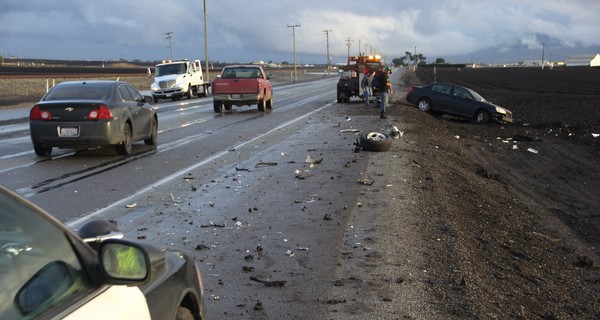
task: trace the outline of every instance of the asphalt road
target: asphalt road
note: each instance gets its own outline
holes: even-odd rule
[[[393,186],[403,183],[406,168],[398,167],[387,177],[389,153],[353,152],[358,132],[381,131],[388,121],[380,120],[376,109],[357,102],[348,105],[336,103],[336,77],[307,82],[276,86],[273,111],[264,115],[253,107],[234,108],[234,113],[214,115],[211,98],[162,102],[157,106],[159,117],[159,146],[154,150],[139,142],[134,145],[134,156],[127,158],[116,155],[112,148],[74,153],[70,150],[55,150],[51,159],[40,159],[33,153],[25,122],[4,121],[0,129],[0,181],[50,212],[73,228],[95,218],[114,219],[128,237],[149,242],[162,247],[176,248],[193,256],[200,264],[204,280],[206,306],[208,319],[345,319],[365,316],[380,318],[390,314],[389,306],[400,307],[381,299],[379,289],[365,296],[358,286],[363,275],[363,263],[369,264],[369,254],[377,254],[371,247],[370,214],[392,212],[387,203],[388,199],[409,199],[410,195],[400,195]],[[284,285],[272,287],[253,280],[274,281]],[[413,301],[409,310],[423,310],[420,301]],[[346,304],[345,296],[361,296],[360,300]],[[383,265],[378,274],[398,272]],[[347,117],[346,110],[362,114],[355,118]],[[385,295],[393,296],[398,293],[385,289]],[[374,186],[368,185],[369,180],[376,182]],[[412,291],[404,289],[404,296]]]
[[[282,130],[335,100],[335,79],[330,78],[317,81],[279,86],[274,90],[275,104],[273,112],[265,114],[257,111],[255,107],[234,107],[234,112],[226,114],[214,114],[211,97],[173,102],[165,100],[156,106],[159,118],[159,145],[155,150],[139,142],[134,145],[134,156],[127,158],[117,155],[112,148],[77,152],[66,149],[55,149],[51,159],[39,158],[33,153],[26,120],[4,122],[0,129],[0,138],[3,142],[0,147],[0,181],[50,212],[65,222],[88,218],[115,207],[120,207],[148,191],[162,186],[175,179],[179,179],[191,170],[225,161],[235,149],[254,141],[270,142],[274,131]]]

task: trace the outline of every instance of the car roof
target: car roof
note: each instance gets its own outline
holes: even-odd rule
[[[113,80],[81,80],[77,81],[68,81],[62,82],[56,85],[57,86],[75,86],[82,85],[101,86],[111,86],[117,84],[127,84],[127,83],[123,81]]]

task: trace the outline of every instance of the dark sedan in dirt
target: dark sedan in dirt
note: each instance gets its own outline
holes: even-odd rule
[[[0,319],[10,320],[25,319],[90,319],[148,319],[203,320],[205,315],[201,274],[196,262],[187,255],[172,249],[164,250],[140,241],[123,239],[115,224],[106,220],[93,220],[83,226],[75,233],[49,214],[0,184],[0,289]]]
[[[489,122],[508,123],[512,123],[512,112],[502,107],[493,104],[471,89],[464,87],[451,84],[441,83],[436,83],[423,86],[411,86],[405,99],[410,103],[414,104],[421,110],[426,112],[444,114],[471,119],[476,123],[485,123]]]
[[[144,97],[128,83],[120,81],[89,80],[91,81],[73,81],[60,83],[47,92],[44,96],[30,111],[30,133],[35,152],[39,156],[50,157],[53,147],[79,149],[100,147],[109,145],[115,147],[118,153],[126,156],[132,154],[132,145],[135,141],[143,140],[146,145],[156,146],[157,142],[158,117],[154,109],[149,103],[153,101],[151,96]]]

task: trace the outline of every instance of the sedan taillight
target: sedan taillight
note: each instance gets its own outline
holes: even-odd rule
[[[110,119],[113,119],[112,114],[110,110],[106,105],[100,105],[98,109],[95,109],[89,112],[88,116],[88,120]]]
[[[39,106],[37,105],[36,105],[31,109],[30,114],[30,120],[42,120],[46,121],[51,119],[51,115],[49,111],[43,110],[41,110]]]

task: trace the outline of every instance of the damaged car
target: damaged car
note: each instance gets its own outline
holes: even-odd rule
[[[512,123],[513,117],[511,111],[488,101],[472,89],[456,85],[444,83],[434,83],[429,85],[419,86],[411,86],[406,97],[407,102],[415,105],[422,111],[434,114],[445,114],[463,118],[470,119],[475,123],[487,123],[491,122],[502,123]]]

